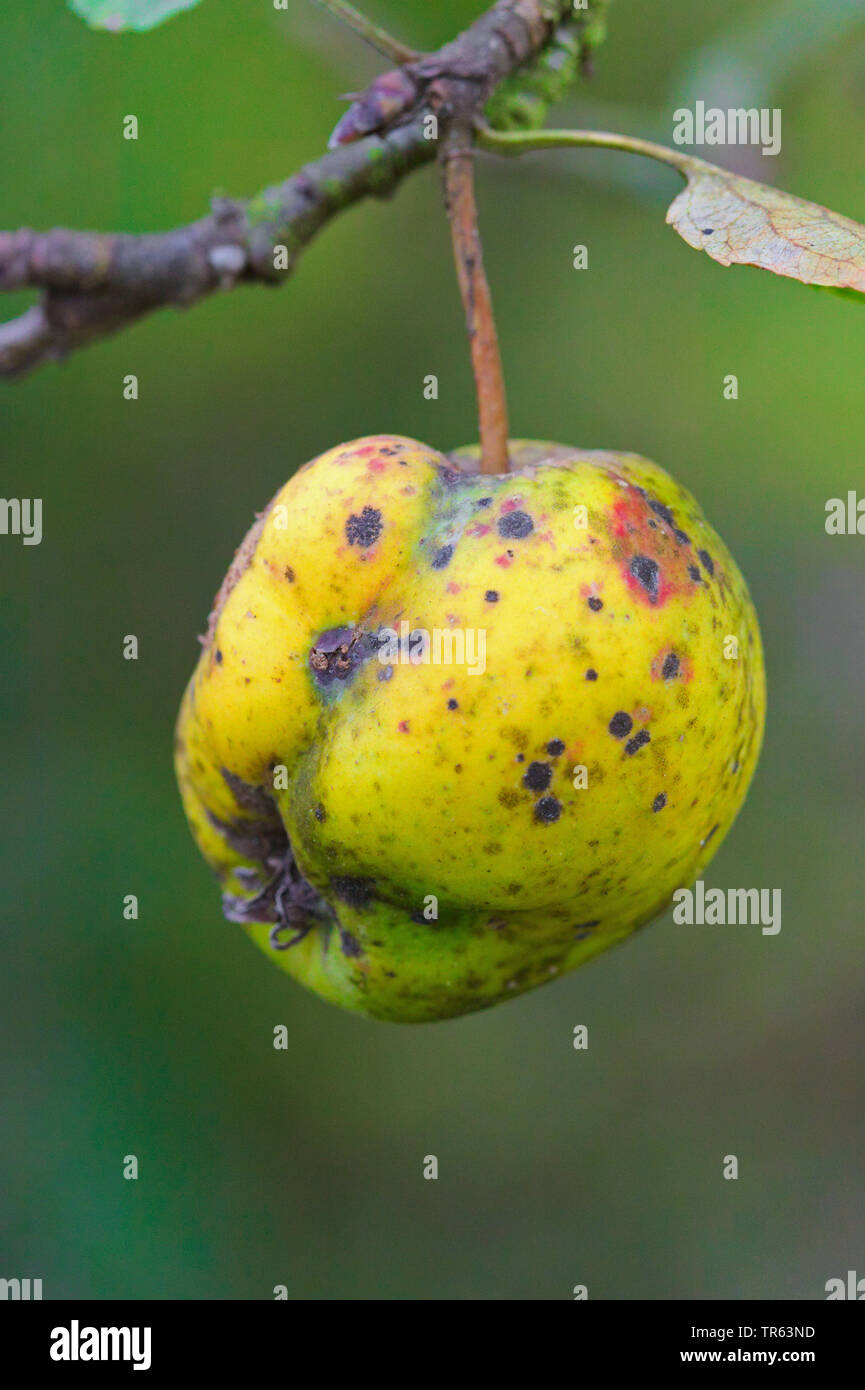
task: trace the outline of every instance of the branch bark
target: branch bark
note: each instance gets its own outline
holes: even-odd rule
[[[0,232],[0,291],[40,290],[40,301],[17,318],[0,326],[0,377],[16,378],[129,326],[157,308],[191,306],[215,292],[253,283],[277,285],[289,277],[304,246],[339,212],[368,196],[389,196],[409,173],[436,157],[436,141],[427,137],[424,117],[433,113],[445,126],[452,111],[466,112],[466,89],[472,91],[471,108],[479,114],[493,89],[545,47],[558,26],[571,18],[585,21],[585,12],[573,12],[571,0],[499,0],[467,30],[436,53],[422,57],[377,80],[340,123],[337,147],[284,181],[248,200],[214,199],[210,216],[162,234],[109,234],[63,230]]]

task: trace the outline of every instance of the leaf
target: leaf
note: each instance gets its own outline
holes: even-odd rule
[[[812,285],[865,292],[865,227],[824,207],[732,173],[688,155],[677,155],[675,165],[687,179],[687,185],[670,206],[666,220],[690,246],[703,250],[721,265],[742,264],[756,266]]]
[[[71,8],[93,28],[117,32],[124,31],[147,31],[180,12],[193,7],[201,0],[67,0]]]

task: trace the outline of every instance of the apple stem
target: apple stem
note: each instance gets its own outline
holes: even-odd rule
[[[441,157],[446,208],[450,225],[457,274],[464,308],[477,396],[481,455],[480,473],[490,475],[507,473],[509,468],[507,402],[501,359],[489,285],[485,273],[475,197],[473,133],[471,123],[453,122],[445,134]]]

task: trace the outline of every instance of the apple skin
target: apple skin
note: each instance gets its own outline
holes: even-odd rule
[[[379,1020],[432,1021],[491,1006],[573,970],[657,915],[707,867],[743,802],[759,756],[765,714],[765,678],[757,616],[736,563],[689,493],[656,465],[638,456],[514,441],[508,475],[482,476],[472,449],[446,457],[410,439],[382,434],[341,445],[301,468],[274,497],[239,548],[214,605],[200,658],[183,700],[176,735],[176,769],[191,832],[222,886],[224,909],[282,969],[326,1000]],[[402,630],[485,635],[484,666],[403,660],[392,642]]]

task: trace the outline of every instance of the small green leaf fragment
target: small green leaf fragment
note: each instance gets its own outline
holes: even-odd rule
[[[181,11],[195,7],[201,0],[68,0],[71,9],[88,23],[92,28],[115,32],[130,31],[142,32],[153,28]]]

